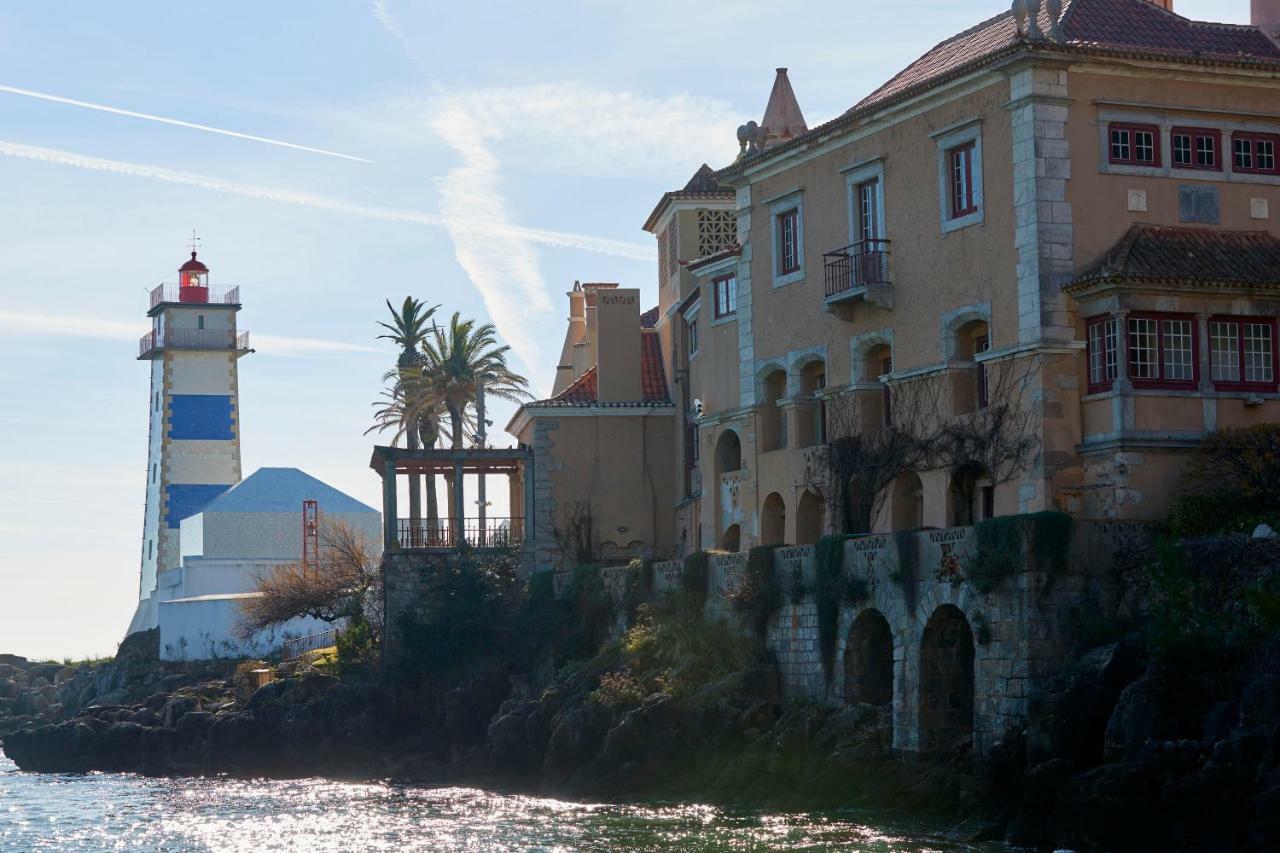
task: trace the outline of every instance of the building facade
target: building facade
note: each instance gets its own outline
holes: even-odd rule
[[[1147,0],[1022,2],[938,45],[839,117],[808,129],[785,68],[779,69],[763,119],[740,128],[738,159],[718,171],[703,166],[684,189],[665,194],[644,226],[657,239],[659,304],[653,324],[669,381],[672,542],[676,549],[742,549],[758,543],[808,544],[826,531],[873,532],[963,525],[991,516],[1054,509],[1093,519],[1155,519],[1166,509],[1188,455],[1211,430],[1280,419],[1276,317],[1280,312],[1280,2],[1254,0],[1252,27],[1190,21],[1170,3]],[[836,466],[834,453],[883,452],[902,434],[944,437],[930,452],[896,462],[887,481]]]

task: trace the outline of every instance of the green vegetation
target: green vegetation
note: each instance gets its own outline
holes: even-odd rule
[[[683,570],[681,578],[681,587],[685,596],[696,609],[701,611],[705,604],[709,586],[709,553],[702,551],[698,551],[687,555],[684,559]]]
[[[654,587],[654,577],[652,561],[645,558],[635,558],[627,567],[623,605],[628,625],[635,621],[639,607],[651,598]]]
[[[756,636],[762,641],[766,635],[769,620],[782,604],[782,591],[773,570],[773,556],[778,546],[772,545],[760,545],[752,548],[749,552],[741,585],[732,602],[733,609],[744,617]]]
[[[1000,516],[982,521],[974,526],[975,549],[966,562],[965,571],[970,583],[984,595],[993,592],[1008,578],[1017,575],[1028,561],[1032,567],[1048,574],[1045,591],[1051,588],[1056,579],[1066,572],[1073,521],[1069,514],[1047,511],[1022,515]]]
[[[821,537],[815,545],[816,583],[815,595],[819,621],[819,643],[825,676],[829,684],[834,672],[835,649],[837,644],[839,615],[842,606],[859,604],[867,600],[869,592],[866,582],[860,578],[845,575],[843,571],[843,560],[846,542],[856,536],[836,534]]]
[[[1178,538],[1252,532],[1257,525],[1265,523],[1280,531],[1280,442],[1280,424],[1268,423],[1245,428],[1216,431],[1206,437],[1189,465],[1184,477],[1181,492],[1174,500],[1163,526],[1163,532],[1170,537]]]

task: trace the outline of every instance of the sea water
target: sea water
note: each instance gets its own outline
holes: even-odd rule
[[[454,787],[426,788],[388,783],[354,783],[317,779],[283,781],[210,778],[165,779],[126,774],[24,774],[0,754],[0,851],[215,851],[219,853],[271,851],[393,851],[798,850],[936,851],[977,850],[911,823],[869,813],[776,814],[686,804],[630,805],[588,804]]]

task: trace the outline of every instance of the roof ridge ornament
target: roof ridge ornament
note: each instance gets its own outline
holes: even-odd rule
[[[1063,42],[1067,40],[1064,32],[1061,27],[1061,21],[1063,5],[1063,0],[1045,0],[1045,6],[1048,13],[1049,25],[1048,38],[1055,42]]]
[[[1025,37],[1034,41],[1041,41],[1045,39],[1045,35],[1039,26],[1040,0],[1013,0],[1012,11],[1017,27],[1019,37]]]

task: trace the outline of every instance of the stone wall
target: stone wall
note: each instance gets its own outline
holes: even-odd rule
[[[1106,575],[1118,553],[1148,540],[1150,527],[1134,521],[1075,522],[1065,573],[1057,573],[1023,552],[1020,569],[984,595],[966,576],[976,548],[974,528],[966,527],[863,537],[845,542],[841,571],[865,584],[866,599],[840,605],[835,648],[829,675],[823,661],[816,587],[818,574],[813,546],[783,547],[774,552],[774,568],[784,600],[768,624],[766,643],[778,662],[784,696],[831,704],[861,701],[892,704],[894,748],[910,752],[939,748],[956,732],[971,733],[977,753],[986,752],[1027,716],[1031,696],[1067,664],[1089,619],[1117,609]],[[706,614],[745,631],[731,605],[746,566],[746,553],[710,555]],[[387,561],[387,615],[413,604],[415,570],[403,556],[391,555]],[[655,596],[681,588],[682,561],[653,563]],[[625,598],[626,567],[603,568],[604,586],[619,606]],[[556,594],[565,588],[570,573],[557,573]],[[621,605],[615,635],[626,630]],[[388,629],[388,647],[394,646],[394,630]]]

